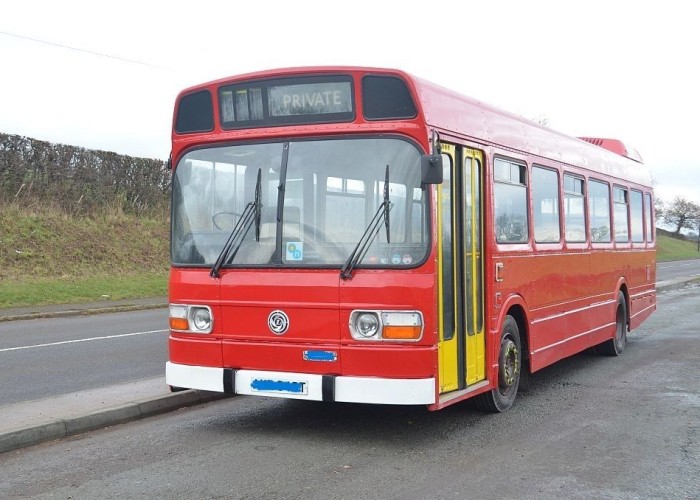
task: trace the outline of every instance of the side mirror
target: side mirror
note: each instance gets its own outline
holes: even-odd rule
[[[421,182],[426,185],[433,184],[441,184],[443,181],[443,160],[441,155],[437,154],[421,155]]]

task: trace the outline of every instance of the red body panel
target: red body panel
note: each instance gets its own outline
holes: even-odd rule
[[[213,306],[215,313],[215,329],[211,335],[170,335],[170,360],[175,363],[228,368],[358,376],[373,376],[395,378],[427,378],[435,375],[437,369],[435,291],[434,265],[426,265],[423,271],[365,271],[356,273],[351,280],[340,280],[339,270],[222,270],[220,281],[211,278],[201,279],[207,270],[172,270],[171,303],[187,302],[187,292],[191,287],[199,290],[194,303]],[[351,337],[349,327],[350,314],[354,309],[373,310],[416,310],[422,313],[425,321],[422,339],[416,342],[385,342],[358,341]],[[273,310],[282,310],[289,316],[289,329],[283,335],[275,335],[268,326],[268,317]],[[311,350],[333,352],[338,358],[334,361],[309,361],[304,359],[304,352]]]
[[[222,338],[246,341],[324,343],[339,343],[340,331],[338,308],[338,292],[339,272],[335,270],[281,270],[223,270],[221,279]],[[280,308],[289,316],[289,329],[281,336],[274,335],[268,327],[268,318],[271,312]]]

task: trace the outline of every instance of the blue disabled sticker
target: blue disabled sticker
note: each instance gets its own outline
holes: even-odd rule
[[[333,351],[313,350],[304,350],[303,353],[303,359],[307,361],[333,362],[337,361],[337,353]]]
[[[286,261],[299,261],[303,260],[303,242],[288,242],[286,246]]]

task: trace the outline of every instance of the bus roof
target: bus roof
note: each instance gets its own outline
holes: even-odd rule
[[[641,157],[636,150],[625,146],[623,142],[617,139],[579,138],[573,137],[487,104],[419,78],[409,76],[414,83],[427,124],[445,132],[459,131],[477,142],[499,146],[582,168],[614,177],[623,178],[648,187],[652,185],[651,174],[641,161]]]
[[[652,177],[647,168],[642,165],[640,154],[619,140],[587,137],[583,138],[572,137],[526,119],[397,69],[353,66],[313,66],[274,69],[223,78],[188,88],[179,93],[178,100],[184,95],[206,88],[214,90],[222,86],[238,82],[321,74],[340,74],[351,75],[356,80],[365,75],[389,75],[397,77],[405,81],[417,101],[418,115],[416,120],[429,127],[437,129],[441,134],[465,138],[480,144],[496,146],[516,153],[522,153],[541,158],[544,164],[547,160],[559,162],[609,176],[624,179],[648,187],[652,187]]]

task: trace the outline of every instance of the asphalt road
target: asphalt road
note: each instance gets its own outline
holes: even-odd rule
[[[530,393],[520,395],[511,411],[498,415],[479,414],[467,401],[432,414],[424,408],[315,403],[241,396],[0,455],[0,497],[77,498],[352,498],[607,498],[698,498],[700,492],[700,388],[697,367],[700,362],[700,286],[661,294],[658,311],[641,327],[630,334],[626,352],[619,358],[600,357],[587,351],[534,374]]]
[[[681,278],[693,276],[700,276],[700,258],[691,260],[668,262],[657,263],[657,281],[667,280],[677,278]]]
[[[167,354],[167,309],[123,313],[16,321],[0,323],[0,406],[64,394],[163,375]]]

